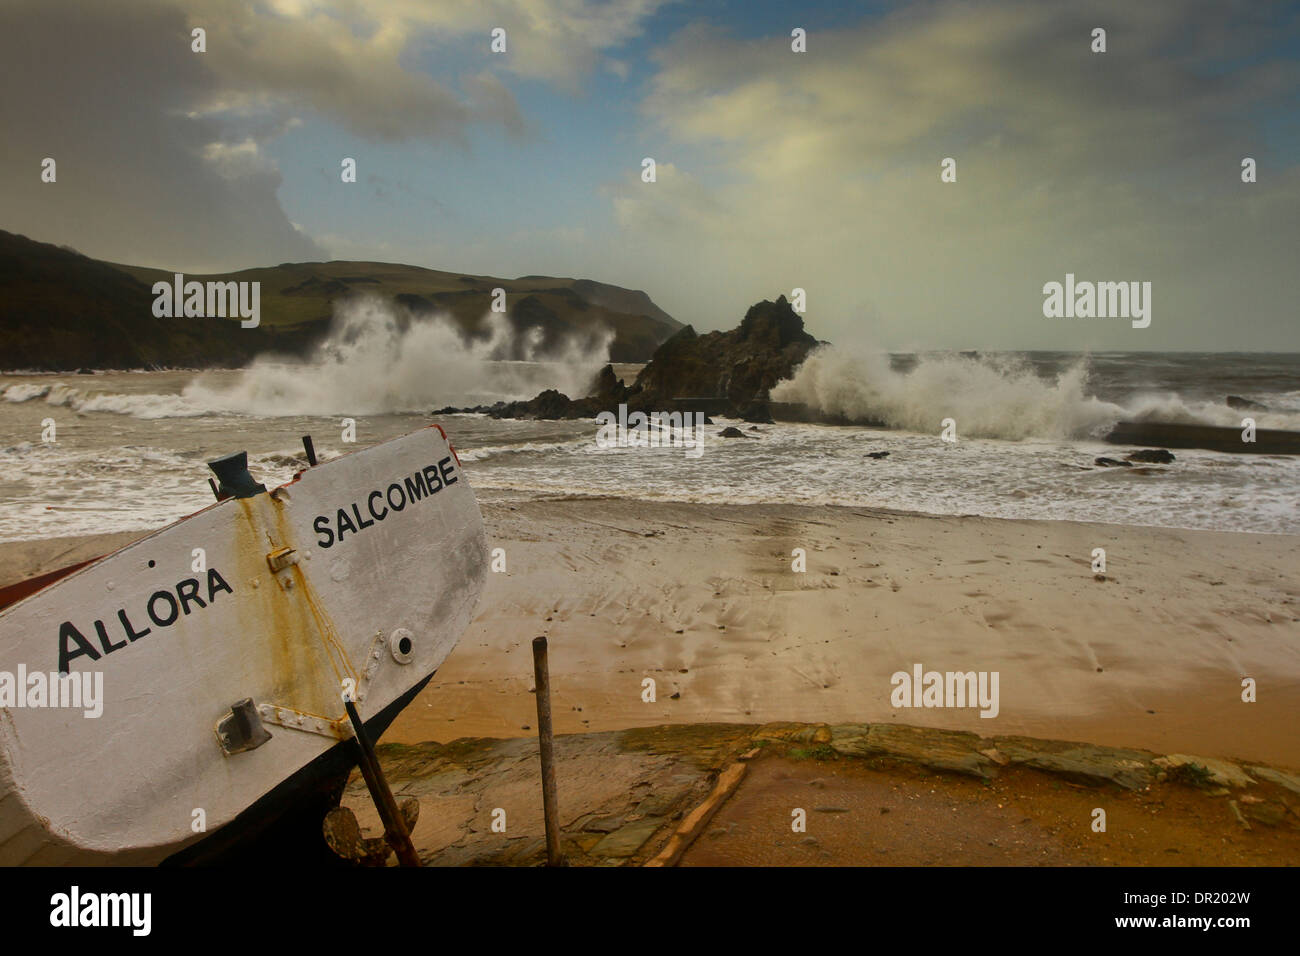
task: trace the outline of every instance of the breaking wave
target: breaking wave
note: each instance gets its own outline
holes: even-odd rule
[[[127,392],[123,393],[93,391],[56,382],[35,384],[16,384],[0,390],[0,398],[10,403],[20,403],[42,398],[50,406],[65,407],[77,412],[104,412],[128,415],[144,420],[181,417],[196,417],[208,414],[208,409],[194,404],[180,395],[170,394]]]
[[[613,334],[610,330],[588,340],[568,339],[543,351],[543,331],[538,327],[518,334],[503,314],[490,314],[485,321],[486,337],[467,340],[450,318],[440,315],[411,318],[379,298],[369,297],[338,305],[332,330],[310,359],[300,363],[255,359],[233,387],[214,388],[201,375],[182,391],[184,400],[211,410],[268,416],[426,412],[444,405],[468,406],[532,397],[544,388],[555,388],[571,396],[583,395],[607,357]]]
[[[46,396],[49,392],[52,386],[48,384],[33,384],[26,383],[9,386],[0,392],[0,396],[7,402],[19,403]]]
[[[80,412],[116,413],[146,420],[228,414],[270,417],[430,412],[441,405],[471,406],[532,397],[544,389],[554,388],[572,397],[583,396],[607,359],[613,331],[548,343],[540,326],[518,333],[501,313],[488,314],[479,338],[468,340],[453,321],[442,315],[414,317],[373,296],[338,305],[330,333],[307,361],[259,358],[242,371],[234,385],[218,384],[211,374],[201,372],[178,394],[103,391],[56,382],[20,383],[0,388],[0,399],[14,404],[43,399],[47,404]]]
[[[1023,355],[955,355],[921,356],[910,372],[892,369],[889,355],[827,346],[814,350],[790,379],[778,383],[769,393],[774,401],[806,404],[829,416],[843,416],[849,420],[881,422],[888,427],[924,433],[939,431],[943,418],[955,418],[960,436],[1014,440],[1034,438],[1053,440],[1089,439],[1103,436],[1119,421],[1153,421],[1238,427],[1243,414],[1219,403],[1193,401],[1172,392],[1135,396],[1122,405],[1088,395],[1089,359],[1082,358],[1052,378],[1042,378]],[[1300,428],[1300,414],[1280,410],[1253,413],[1260,428]]]

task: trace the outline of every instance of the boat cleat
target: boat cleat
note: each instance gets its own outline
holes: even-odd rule
[[[270,740],[272,736],[263,725],[259,711],[250,698],[245,698],[232,705],[230,713],[217,724],[215,729],[218,740],[225,754],[229,756],[253,750]]]

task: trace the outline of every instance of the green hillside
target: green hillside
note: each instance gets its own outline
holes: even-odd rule
[[[260,281],[260,327],[243,330],[236,319],[157,318],[153,314],[152,283],[172,280],[173,272],[94,260],[70,250],[0,231],[0,368],[66,370],[81,367],[236,366],[267,350],[303,356],[328,328],[334,303],[358,294],[378,294],[417,315],[436,311],[449,313],[467,335],[484,334],[483,320],[490,308],[493,288],[506,289],[507,318],[517,330],[540,328],[543,352],[571,336],[588,337],[606,329],[612,330],[611,361],[642,362],[681,325],[657,307],[645,293],[583,279],[531,276],[513,279],[463,275],[398,264],[371,262],[289,263],[219,275],[185,274],[185,280]]]

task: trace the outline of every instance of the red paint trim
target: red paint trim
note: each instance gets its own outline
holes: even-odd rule
[[[437,423],[431,423],[431,427],[437,428],[443,438],[447,443],[455,458],[458,466],[461,466],[461,462],[454,446],[451,442],[442,426]]]
[[[58,580],[101,559],[101,556],[24,580],[0,589],[0,610],[5,608],[41,590]]]

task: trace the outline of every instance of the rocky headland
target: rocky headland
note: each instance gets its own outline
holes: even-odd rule
[[[820,342],[805,330],[803,321],[782,295],[775,302],[764,300],[751,307],[738,327],[726,332],[716,331],[699,334],[688,324],[659,346],[630,387],[616,377],[611,366],[601,368],[587,397],[573,399],[553,389],[542,392],[532,399],[461,409],[448,407],[434,413],[481,412],[496,418],[588,419],[603,411],[614,411],[621,403],[633,411],[700,412],[765,423],[773,421],[769,391],[777,382],[789,377]]]

